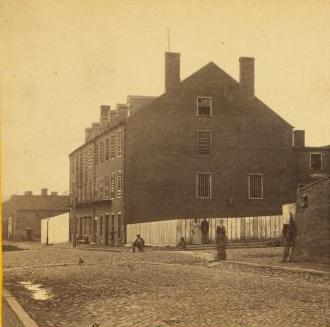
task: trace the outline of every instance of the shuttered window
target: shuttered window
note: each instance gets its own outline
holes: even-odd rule
[[[210,199],[212,196],[212,178],[211,173],[198,173],[196,177],[196,194],[198,199]]]
[[[115,174],[111,174],[110,179],[110,198],[113,199],[115,198]]]
[[[263,175],[261,174],[250,174],[248,177],[248,191],[249,199],[263,199]]]
[[[115,135],[112,135],[111,138],[111,146],[110,155],[110,159],[114,159],[116,154],[116,139]]]
[[[106,161],[109,160],[110,150],[110,144],[109,139],[108,137],[105,141],[105,159]]]
[[[119,199],[122,195],[122,172],[120,171],[118,171],[117,176],[117,196]]]

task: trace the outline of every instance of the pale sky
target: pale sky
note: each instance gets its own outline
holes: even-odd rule
[[[255,56],[256,95],[276,112],[296,128],[306,130],[306,144],[316,146],[330,144],[330,0],[216,0],[185,1],[157,0],[148,1],[138,0],[2,0],[0,4],[0,93],[2,144],[2,182],[3,198],[29,190],[38,193],[42,187],[61,193],[69,190],[69,167],[68,154],[84,142],[84,128],[99,119],[99,105],[110,104],[113,108],[117,102],[125,102],[127,94],[142,95],[160,95],[164,89],[164,53],[167,49],[167,27],[170,28],[170,51],[181,52],[181,79],[185,78],[212,60],[236,79],[238,78],[238,60],[240,56]]]

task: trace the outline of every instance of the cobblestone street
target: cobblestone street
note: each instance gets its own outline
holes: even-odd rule
[[[133,253],[125,249],[118,251],[95,251],[52,247],[4,253],[4,286],[14,294],[24,308],[41,327],[91,327],[94,322],[99,322],[101,327],[123,327],[130,326],[153,327],[170,326],[259,327],[330,326],[329,302],[330,285],[327,280],[306,280],[287,275],[241,269],[223,264],[213,266],[197,256],[174,251],[154,251],[148,250],[144,253]],[[29,282],[42,285],[50,294],[50,298],[44,301],[32,299],[31,292],[19,282]],[[39,267],[19,269],[19,267],[58,264],[67,262],[66,266]],[[235,258],[235,253],[242,250],[230,250],[229,255]],[[79,257],[85,261],[82,265],[77,265]]]

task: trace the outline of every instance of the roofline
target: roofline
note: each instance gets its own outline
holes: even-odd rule
[[[100,134],[88,141],[81,145],[70,153],[68,156],[71,157],[74,153],[78,151],[85,146],[90,144],[94,142],[102,136],[111,131],[117,128],[118,127],[124,126],[126,123],[126,121],[121,121],[115,125],[110,127],[106,130]]]

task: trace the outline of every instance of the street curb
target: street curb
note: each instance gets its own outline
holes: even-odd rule
[[[223,264],[229,264],[245,266],[255,268],[267,269],[276,270],[292,273],[298,273],[309,274],[319,276],[330,279],[330,272],[320,270],[304,268],[292,267],[282,266],[278,266],[263,264],[255,263],[240,261],[225,260],[223,261],[213,261],[213,256],[206,253],[202,255],[201,253],[197,255],[198,256],[204,259],[212,261],[208,266],[209,267],[215,266]],[[183,251],[182,253],[191,254],[196,256],[196,255],[192,253],[187,251]]]
[[[316,275],[329,278],[330,276],[330,272],[312,269],[291,267],[281,266],[275,266],[248,262],[236,261],[227,260],[225,261],[219,262],[219,264],[223,263],[224,264],[230,264],[241,265],[256,268],[264,268],[268,269],[277,270],[294,273],[302,273],[307,274]]]
[[[28,314],[22,307],[17,300],[7,289],[3,287],[3,297],[6,302],[10,307],[20,321],[23,325],[25,327],[39,327],[36,323]]]

